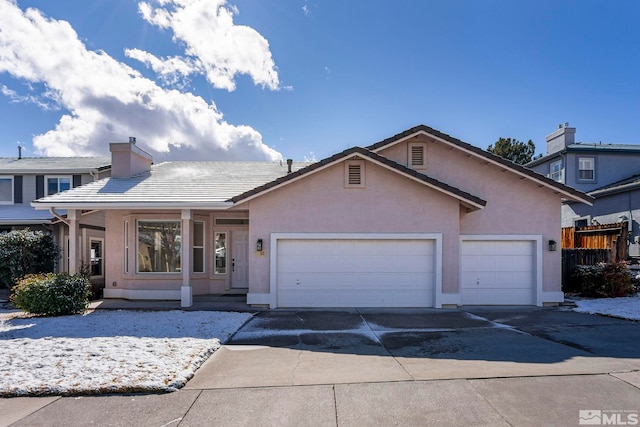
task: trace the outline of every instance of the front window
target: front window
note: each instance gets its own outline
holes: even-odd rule
[[[172,273],[181,271],[181,221],[142,221],[141,219],[138,223],[137,254],[138,261],[137,272],[162,273]]]
[[[195,221],[193,225],[193,273],[202,273],[205,271],[204,260],[204,249],[205,231],[204,222],[199,221]]]
[[[587,158],[579,158],[579,180],[595,180],[595,159],[591,157]]]
[[[92,277],[101,277],[104,275],[103,270],[104,263],[103,262],[103,240],[90,240],[90,259],[91,265],[90,265]]]
[[[216,274],[226,274],[226,256],[227,252],[226,237],[226,232],[216,232],[214,239],[215,243],[214,245],[215,249],[214,272]]]
[[[46,176],[46,195],[52,195],[64,191],[71,189],[71,176]]]
[[[555,181],[557,182],[561,182],[562,183],[564,181],[563,176],[562,160],[557,160],[559,161],[552,162],[550,165],[550,178]]]
[[[13,202],[14,191],[13,186],[13,177],[2,177],[0,180],[0,204],[12,204]]]

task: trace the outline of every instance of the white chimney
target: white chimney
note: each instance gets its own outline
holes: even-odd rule
[[[564,125],[562,124],[558,125],[558,129],[546,137],[547,145],[547,154],[551,154],[562,150],[571,144],[575,144],[575,136],[576,128],[572,127],[569,127],[569,123],[565,121]]]
[[[123,143],[111,143],[110,148],[112,160],[111,173],[111,177],[122,178],[130,177],[150,171],[152,162],[152,156],[137,146],[135,137],[130,137],[129,142]]]

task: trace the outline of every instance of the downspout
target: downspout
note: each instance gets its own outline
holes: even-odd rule
[[[49,210],[49,211],[51,214],[52,215],[60,221],[69,226],[69,222],[67,222],[61,215],[56,212],[54,207],[50,207]]]

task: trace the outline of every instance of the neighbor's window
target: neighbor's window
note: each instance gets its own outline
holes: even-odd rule
[[[2,177],[0,180],[0,204],[12,204],[14,200],[14,194],[13,177]]]
[[[555,181],[557,182],[561,182],[562,183],[564,181],[562,164],[562,160],[557,160],[559,161],[552,162],[550,165],[550,178]]]
[[[595,159],[591,157],[583,157],[579,159],[579,180],[595,180]]]
[[[138,229],[137,236],[137,253],[138,261],[137,272],[164,273],[181,272],[181,221],[146,221],[140,220],[137,224]]]
[[[204,273],[204,242],[205,238],[204,233],[204,222],[196,221],[193,224],[193,268],[193,273]]]
[[[226,257],[227,251],[226,232],[215,232],[214,239],[215,243],[214,245],[215,249],[214,251],[215,255],[214,266],[214,274],[226,274]]]
[[[60,192],[68,190],[71,188],[71,176],[46,176],[46,195],[51,195]]]

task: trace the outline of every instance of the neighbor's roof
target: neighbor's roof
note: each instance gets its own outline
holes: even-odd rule
[[[151,172],[128,178],[107,178],[37,200],[31,203],[37,208],[56,207],[88,209],[113,209],[127,207],[143,208],[178,207],[204,208],[230,206],[227,200],[234,196],[279,178],[287,173],[287,163],[275,162],[207,162],[177,161],[152,165]],[[293,170],[307,165],[309,163],[294,163]]]
[[[354,147],[337,154],[273,181],[232,198],[231,201],[236,202],[245,201],[305,176],[348,158],[355,156],[366,159],[387,167],[439,191],[447,194],[457,199],[465,205],[473,209],[481,209],[486,205],[486,201],[478,197],[442,182],[368,150],[360,147]]]
[[[588,192],[588,194],[594,197],[600,197],[623,192],[628,191],[634,190],[640,188],[640,173],[632,176],[597,189]]]
[[[13,205],[0,205],[0,225],[24,225],[47,224],[51,224],[53,217],[48,211],[37,211],[28,204],[15,204]]]
[[[490,163],[503,167],[518,175],[532,180],[563,195],[566,199],[591,204],[594,198],[578,190],[557,182],[526,167],[512,162],[494,154],[448,135],[425,125],[419,125],[410,129],[367,147],[367,149],[376,152],[384,148],[406,140],[420,134],[426,135],[449,145],[457,148],[479,158],[482,158]]]
[[[110,168],[111,162],[111,157],[25,157],[21,158],[13,157],[9,158],[5,157],[0,157],[0,173],[75,173],[88,173],[89,171],[106,169]]]
[[[618,153],[623,153],[640,154],[640,145],[636,144],[585,143],[583,142],[576,142],[578,143],[571,144],[560,150],[543,156],[528,163],[526,166],[531,167],[538,165],[568,152],[581,152]]]

